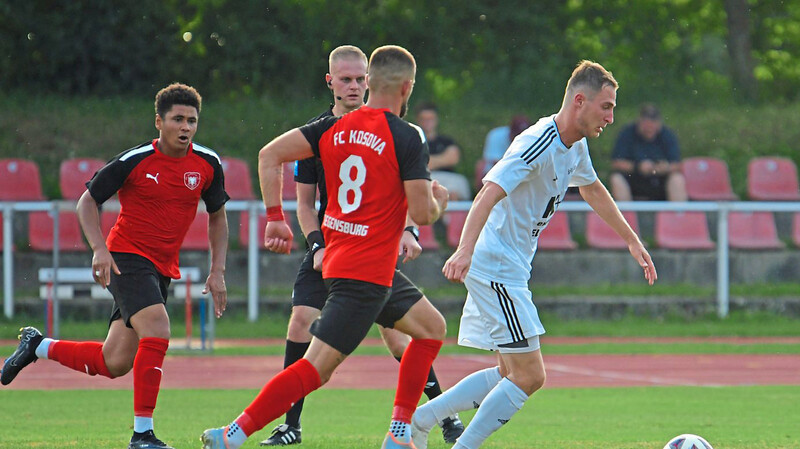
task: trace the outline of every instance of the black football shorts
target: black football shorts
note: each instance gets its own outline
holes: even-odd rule
[[[112,271],[110,283],[107,287],[115,299],[109,323],[119,319],[123,319],[127,327],[131,328],[130,318],[144,308],[157,304],[166,304],[169,286],[172,279],[159,273],[152,262],[141,255],[129,253],[112,252],[112,256],[122,274],[118,275]]]

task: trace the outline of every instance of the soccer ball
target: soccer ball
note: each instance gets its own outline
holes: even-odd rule
[[[673,438],[665,445],[663,449],[713,449],[711,445],[703,438],[697,435],[691,434],[683,434]]]

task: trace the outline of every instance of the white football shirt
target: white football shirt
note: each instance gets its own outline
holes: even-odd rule
[[[499,185],[508,195],[494,206],[477,241],[471,264],[470,275],[508,285],[527,287],[540,233],[547,225],[563,199],[568,187],[589,185],[598,179],[590,158],[586,138],[581,139],[568,148],[562,142],[555,121],[555,114],[541,119],[514,139],[503,157],[482,179]]]

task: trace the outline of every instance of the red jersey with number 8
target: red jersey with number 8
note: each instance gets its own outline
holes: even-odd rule
[[[419,128],[404,121],[386,109],[375,109],[364,106],[341,117],[328,117],[299,128],[323,163],[329,202],[321,226],[326,245],[322,274],[324,278],[353,279],[391,287],[397,258],[400,238],[406,223],[407,205],[403,181],[417,179],[431,179],[427,166],[429,155],[424,135]]]

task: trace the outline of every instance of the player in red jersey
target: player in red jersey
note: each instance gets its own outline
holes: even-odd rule
[[[296,161],[294,168],[294,178],[297,183],[297,218],[307,242],[307,251],[298,271],[292,294],[292,310],[288,326],[284,357],[284,369],[302,358],[309,346],[312,338],[309,328],[319,316],[328,296],[328,292],[320,270],[326,246],[321,231],[328,200],[323,166],[318,157]],[[321,114],[306,122],[311,123],[325,117],[344,115],[363,106],[367,89],[366,80],[368,58],[360,48],[350,45],[342,45],[331,51],[329,58],[329,72],[325,76],[325,81],[333,96],[333,104]],[[285,422],[275,427],[270,437],[260,443],[264,446],[282,446],[301,444],[302,438],[301,415],[305,401],[301,399],[294,404],[286,414]],[[397,268],[392,284],[391,294],[388,300],[398,310],[394,316],[400,317],[423,297],[423,293]],[[409,336],[394,329],[394,319],[387,317],[378,326],[382,338],[390,352],[399,363],[411,339]],[[423,250],[418,242],[418,228],[409,220],[400,240],[400,253],[404,256],[403,263],[416,258]],[[452,444],[463,433],[464,427],[458,415],[441,419],[440,424],[444,441]],[[423,391],[430,400],[443,393],[437,377],[432,366]]]
[[[134,431],[128,449],[172,449],[154,435],[153,428],[153,413],[157,400],[170,333],[169,318],[165,306],[170,280],[180,278],[178,259],[180,246],[196,214],[198,202],[202,198],[209,213],[208,225],[211,255],[211,265],[204,292],[212,292],[217,318],[224,312],[227,298],[224,277],[228,235],[228,227],[224,204],[229,198],[224,189],[224,177],[219,157],[214,151],[191,142],[197,130],[201,98],[194,88],[181,84],[171,84],[157,93],[155,125],[159,132],[159,138],[120,153],[95,174],[78,202],[77,211],[85,235],[93,251],[92,268],[95,281],[112,293],[115,300],[105,343],[64,341],[45,338],[34,327],[23,328],[18,349],[4,364],[1,380],[4,385],[12,381],[22,368],[40,358],[51,359],[77,371],[114,378],[133,370],[134,410]],[[117,193],[121,207],[119,216],[107,239],[102,236],[98,206]]]
[[[322,274],[329,287],[329,295],[320,316],[311,327],[313,338],[305,356],[270,380],[251,404],[227,427],[206,430],[201,437],[204,449],[238,449],[249,436],[286,412],[292,404],[327,382],[335,369],[359,344],[380,315],[394,313],[387,301],[394,274],[398,248],[407,213],[417,224],[430,224],[437,219],[446,206],[448,190],[431,181],[427,166],[428,155],[423,132],[398,117],[404,115],[413,88],[416,66],[413,56],[400,46],[385,46],[375,50],[370,58],[367,81],[371,93],[366,105],[341,117],[329,117],[287,132],[265,146],[259,154],[259,175],[268,218],[264,244],[272,251],[288,253],[293,235],[283,216],[280,187],[282,162],[317,156],[322,158],[329,200],[322,226],[326,245]],[[421,299],[395,322],[395,328],[411,336],[412,340],[402,358],[390,430],[384,441],[384,448],[411,447],[410,419],[421,396],[430,367],[441,346],[445,331],[445,320],[427,299]]]

